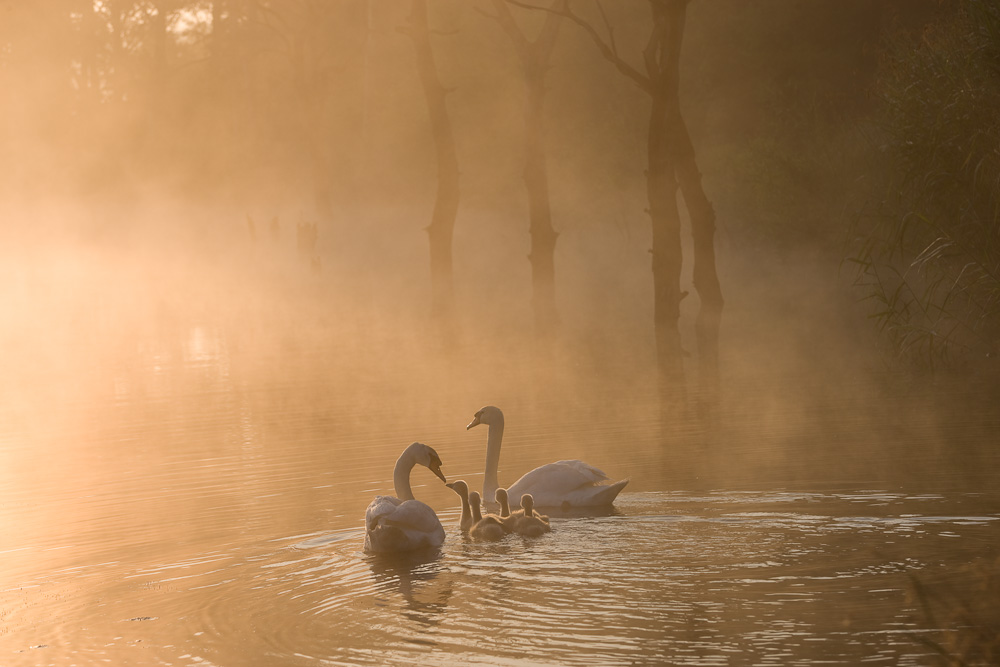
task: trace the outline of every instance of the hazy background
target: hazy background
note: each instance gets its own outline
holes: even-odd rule
[[[524,92],[516,53],[484,0],[429,0],[432,44],[455,136],[461,188],[453,247],[456,312],[451,320],[432,318],[428,234],[437,183],[434,142],[407,25],[410,0],[0,0],[0,646],[5,664],[412,664],[511,660],[579,664],[883,661],[926,665],[934,658],[997,663],[997,453],[1000,315],[1000,10],[992,0],[691,0],[681,60],[680,103],[717,221],[715,247],[723,296],[718,398],[710,411],[700,402],[689,223],[681,206],[685,249],[680,326],[688,385],[660,390],[656,376],[646,162],[649,97],[603,59],[583,28],[566,22],[552,52],[545,116],[560,328],[541,338],[535,332],[522,140]],[[437,449],[447,477],[481,485],[486,431],[464,427],[487,403],[502,407],[506,421],[500,481],[554,460],[576,457],[630,482],[607,516],[555,517],[548,537],[480,546],[462,539],[456,495],[422,467],[413,469],[413,489],[447,527],[445,546],[425,560],[377,560],[362,553],[365,508],[376,494],[392,493],[392,462],[415,439]],[[639,70],[651,26],[648,0],[572,0],[570,6]],[[523,31],[534,36],[544,15],[512,6]]]
[[[430,293],[426,235],[436,182],[432,137],[409,38],[399,32],[409,13],[408,1],[29,2],[0,2],[0,218],[3,222],[0,339],[5,358],[2,403],[8,428],[48,428],[51,420],[72,419],[74,401],[123,398],[164,389],[187,393],[199,381],[170,371],[200,359],[230,382],[279,378],[298,362],[327,374],[317,392],[348,389],[360,416],[390,409],[458,422],[484,403],[544,396],[575,407],[598,404],[663,428],[650,446],[674,453],[678,479],[761,483],[824,478],[835,459],[847,475],[891,476],[952,464],[961,479],[988,477],[982,463],[993,460],[992,358],[979,350],[957,370],[909,363],[878,330],[869,293],[854,286],[858,214],[880,196],[869,187],[885,175],[884,102],[879,91],[892,44],[917,49],[922,36],[961,15],[965,5],[929,2],[697,0],[689,8],[682,61],[681,102],[718,221],[716,248],[723,292],[722,407],[709,423],[656,424],[649,237],[644,174],[648,98],[604,61],[582,29],[564,24],[552,59],[546,117],[561,331],[549,341],[532,336],[526,207],[521,178],[522,89],[513,48],[482,2],[431,1],[433,45],[454,128],[462,181],[454,244],[457,319],[444,331],[428,317]],[[631,0],[604,6],[620,53],[639,66],[649,22],[647,2]],[[316,263],[297,254],[296,228],[302,222],[317,224]],[[695,295],[682,303],[682,336],[691,348]],[[517,10],[525,31],[537,30],[542,14]],[[595,4],[574,5],[606,35]],[[681,289],[691,289],[688,262]]]

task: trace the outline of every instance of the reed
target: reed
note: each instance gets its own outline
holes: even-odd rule
[[[1000,7],[988,0],[965,0],[961,12],[917,36],[899,34],[890,40],[876,87],[882,114],[872,136],[878,148],[876,171],[885,175],[870,194],[869,204],[855,220],[851,261],[855,268],[855,279],[873,305],[872,315],[895,357],[930,367],[996,355],[1000,332],[1000,153],[995,149],[1000,143]]]

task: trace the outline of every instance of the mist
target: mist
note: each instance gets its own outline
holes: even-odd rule
[[[478,480],[486,434],[464,429],[476,409],[497,404],[508,417],[505,474],[576,456],[630,483],[613,518],[683,514],[702,497],[724,517],[736,494],[890,489],[901,505],[935,492],[948,500],[996,493],[997,314],[994,296],[995,162],[986,149],[993,115],[955,112],[949,139],[919,125],[970,90],[966,109],[990,108],[995,79],[969,55],[954,92],[930,74],[936,54],[987,38],[996,13],[981,2],[763,0],[508,2],[440,0],[0,1],[0,342],[5,359],[0,386],[0,452],[11,527],[26,543],[55,548],[49,526],[66,521],[85,553],[49,568],[85,567],[106,557],[97,535],[108,535],[140,578],[155,570],[152,553],[175,566],[296,536],[295,549],[326,548],[354,538],[371,496],[391,487],[392,463],[409,441],[429,442],[441,456],[449,479]],[[446,611],[452,583],[427,606],[412,606],[421,566],[383,571],[400,587],[408,609]],[[421,477],[417,493],[445,517],[454,493]],[[11,578],[44,580],[26,556],[7,564]],[[655,32],[680,25],[681,46],[671,80],[670,43]],[[706,256],[721,291],[716,314],[706,282]],[[710,206],[708,222],[692,196],[691,173]],[[368,563],[345,551],[334,554],[348,570]],[[437,564],[427,580],[451,580],[457,571]],[[57,642],[23,635],[19,651]],[[79,599],[108,594],[97,580]],[[761,507],[803,498],[767,495]],[[366,591],[342,593],[360,606]],[[651,536],[636,549],[663,547]]]
[[[208,327],[234,346],[246,335],[265,340],[312,333],[340,341],[334,348],[370,347],[376,365],[395,348],[422,359],[420,380],[434,386],[467,372],[483,376],[491,371],[454,364],[448,355],[470,351],[544,369],[547,381],[583,376],[606,388],[647,376],[656,354],[651,324],[650,235],[643,180],[648,99],[597,52],[584,30],[563,25],[546,76],[546,147],[553,226],[557,232],[555,291],[560,328],[539,340],[531,316],[531,251],[521,179],[524,89],[513,45],[487,9],[460,2],[436,2],[432,9],[433,46],[455,136],[461,195],[453,239],[455,317],[444,325],[431,321],[427,238],[436,180],[433,139],[406,26],[410,3],[339,3],[335,8],[301,1],[283,7],[96,3],[93,7],[33,9],[8,4],[3,74],[6,159],[2,181],[9,348],[19,349],[43,339],[61,372],[72,366],[61,355],[116,365],[148,336],[187,335],[190,327]],[[848,160],[861,149],[852,129],[869,115],[880,41],[891,28],[918,27],[932,16],[927,9],[854,6],[832,17],[824,5],[776,3],[776,18],[767,21],[738,3],[692,3],[682,57],[681,103],[718,223],[716,254],[726,303],[720,350],[724,409],[750,400],[739,388],[759,381],[794,413],[806,387],[828,400],[888,381],[877,332],[842,266],[854,193],[846,186],[864,175]],[[609,7],[606,19],[622,56],[639,60],[649,21],[644,6]],[[697,392],[693,323],[698,305],[694,296],[682,300],[679,326],[688,380]],[[538,35],[545,12],[518,9],[514,14],[526,36]],[[685,230],[681,288],[691,290],[691,246]],[[315,225],[316,242],[305,250],[298,239],[301,225]],[[891,415],[869,405],[873,427]],[[13,375],[38,371],[38,359]],[[45,379],[20,384],[45,391]]]

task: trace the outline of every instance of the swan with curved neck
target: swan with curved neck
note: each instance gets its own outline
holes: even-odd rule
[[[629,479],[611,482],[603,471],[578,460],[563,460],[541,466],[527,473],[506,489],[511,498],[519,499],[526,494],[532,494],[536,506],[569,508],[574,507],[598,507],[611,505]],[[488,425],[486,465],[483,489],[483,498],[493,498],[499,486],[498,475],[500,453],[504,428],[504,417],[502,411],[494,406],[486,406],[475,413],[473,421],[467,425],[467,430],[482,423]]]
[[[396,461],[393,477],[395,496],[376,496],[366,510],[366,531],[364,545],[365,551],[377,553],[409,551],[429,547],[439,547],[444,541],[445,533],[440,521],[432,508],[414,498],[410,483],[410,473],[415,465],[423,465],[446,483],[446,479],[441,470],[441,459],[433,448],[419,442],[415,442],[406,448]]]

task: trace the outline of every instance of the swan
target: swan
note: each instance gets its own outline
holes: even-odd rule
[[[609,506],[627,483],[628,479],[608,483],[609,478],[603,471],[579,460],[563,460],[541,466],[527,473],[506,489],[510,497],[519,499],[525,494],[532,494],[536,506],[569,508]],[[486,468],[483,489],[483,498],[493,498],[499,486],[497,474],[504,426],[503,412],[495,406],[486,406],[476,412],[473,421],[466,426],[467,430],[481,424],[488,424]]]
[[[497,517],[493,515],[482,516],[480,510],[481,499],[478,492],[472,491],[469,495],[469,500],[472,510],[473,518],[475,522],[469,533],[474,539],[482,541],[497,541],[501,539],[509,532],[503,522]]]
[[[521,504],[523,508],[523,514],[515,524],[514,532],[522,536],[529,537],[537,537],[552,530],[548,521],[548,517],[544,517],[533,512],[533,498],[531,494],[524,494],[521,499]]]
[[[446,483],[446,486],[450,488],[458,494],[462,501],[462,511],[459,524],[460,528],[463,533],[468,533],[474,523],[469,500],[469,491],[467,483],[461,479],[451,483]]]
[[[509,508],[508,494],[505,488],[497,488],[494,495],[496,501],[500,506],[500,515],[503,519],[512,516]]]
[[[410,484],[410,472],[416,464],[425,466],[446,483],[446,479],[441,470],[441,459],[433,448],[419,442],[415,442],[406,448],[396,461],[393,474],[393,481],[396,496],[376,496],[367,509],[364,551],[377,553],[409,551],[426,547],[439,547],[444,541],[445,533],[440,521],[432,508],[424,503],[414,499]]]
[[[484,519],[481,515],[479,507],[481,500],[478,493],[469,491],[467,483],[461,479],[446,485],[454,490],[462,498],[462,514],[460,520],[460,527],[463,532],[468,534],[474,539],[482,541],[496,541],[502,538],[506,533],[501,523],[493,517],[488,517]]]
[[[523,514],[523,510],[518,510],[518,516],[512,515],[509,506],[507,490],[499,487],[495,492],[494,496],[497,504],[499,504],[500,508],[499,518],[506,532],[513,532],[518,521]]]
[[[549,521],[549,517],[533,513],[531,510],[521,509],[511,512],[509,508],[508,493],[506,489],[500,488],[495,491],[495,498],[500,507],[500,520],[507,532],[517,532],[521,522],[526,516],[534,516],[548,525]],[[526,499],[530,504],[531,500],[530,494],[525,494],[521,501],[523,507]]]

